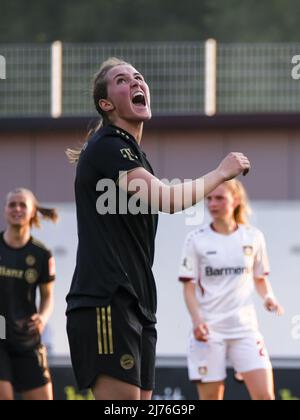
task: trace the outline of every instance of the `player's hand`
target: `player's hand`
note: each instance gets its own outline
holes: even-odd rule
[[[275,298],[271,297],[267,297],[264,302],[265,309],[270,312],[274,312],[276,315],[281,316],[284,314],[284,308],[279,304]]]
[[[38,333],[41,336],[45,328],[45,323],[42,316],[39,314],[34,314],[30,319],[29,323],[28,324],[28,330],[30,334],[34,334]]]
[[[231,153],[222,161],[217,170],[225,181],[232,179],[243,173],[245,175],[251,169],[251,165],[249,159],[242,153]]]
[[[209,330],[208,326],[204,323],[201,323],[194,327],[194,334],[195,338],[197,341],[206,342],[208,341],[209,331]]]

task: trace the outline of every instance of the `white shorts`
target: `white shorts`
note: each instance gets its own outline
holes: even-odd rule
[[[228,362],[231,364],[237,373],[244,373],[262,369],[267,370],[272,368],[269,356],[264,344],[264,340],[261,334],[257,332],[240,339],[225,339],[220,335],[212,334],[207,343],[200,342],[195,339],[193,335],[191,336],[188,354],[188,361],[189,377],[191,381],[199,381],[205,383],[217,382],[225,380],[227,375],[226,372]]]

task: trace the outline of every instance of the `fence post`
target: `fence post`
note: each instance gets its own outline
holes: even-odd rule
[[[0,316],[0,340],[5,340],[6,338],[6,321],[4,317],[2,316]]]
[[[62,52],[63,48],[62,42],[57,41],[52,44],[51,49],[51,116],[54,118],[58,118],[62,116],[62,91],[63,83],[62,79],[63,75],[63,56]]]
[[[208,116],[212,116],[216,114],[217,110],[217,41],[213,39],[208,39],[205,44],[205,114]]]
[[[5,80],[6,78],[6,60],[4,56],[0,55],[0,79]]]

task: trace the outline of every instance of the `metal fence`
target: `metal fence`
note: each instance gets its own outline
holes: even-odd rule
[[[300,82],[292,78],[292,58],[300,53],[300,44],[226,44],[186,42],[184,43],[144,43],[92,44],[34,45],[0,45],[0,57],[5,58],[6,66],[6,79],[0,78],[0,117],[15,116],[82,116],[95,114],[91,93],[92,86],[91,81],[101,62],[109,56],[118,56],[130,62],[144,74],[150,86],[152,94],[152,106],[154,115],[205,114],[212,115],[216,113],[285,112],[300,112]]]
[[[292,70],[293,68],[292,59],[295,55],[300,54],[300,44],[235,44],[231,45],[221,44],[218,47],[217,86],[217,106],[218,112],[224,113],[269,112],[300,112],[300,81],[297,81],[292,78]]]
[[[51,45],[41,45],[43,46],[30,45],[22,46],[0,45],[0,55],[5,58],[6,66],[6,76],[5,80],[0,80],[0,116],[15,116],[46,115],[50,113],[51,97]]]
[[[94,107],[91,101],[91,75],[97,71],[101,62],[111,56],[120,57],[131,63],[143,73],[151,89],[152,105],[154,114],[203,113],[204,107],[204,45],[199,43],[136,43],[138,44],[84,45],[65,44],[63,50],[63,109],[65,115],[84,115],[93,112]]]

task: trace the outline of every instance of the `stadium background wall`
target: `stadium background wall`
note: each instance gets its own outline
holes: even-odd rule
[[[300,175],[300,120],[298,114],[276,114],[234,115],[219,115],[215,117],[193,116],[157,117],[145,125],[143,147],[148,155],[158,176],[169,179],[178,178],[187,179],[194,178],[212,169],[227,152],[239,150],[247,154],[253,163],[252,174],[244,181],[253,200],[300,200],[300,183],[296,182]],[[73,191],[74,167],[68,164],[64,152],[67,147],[78,145],[84,140],[91,118],[63,118],[59,119],[43,118],[1,118],[0,123],[0,136],[1,154],[0,177],[6,181],[0,184],[0,208],[2,208],[5,193],[18,184],[31,188],[43,202],[74,202]],[[0,227],[4,226],[1,218]]]

